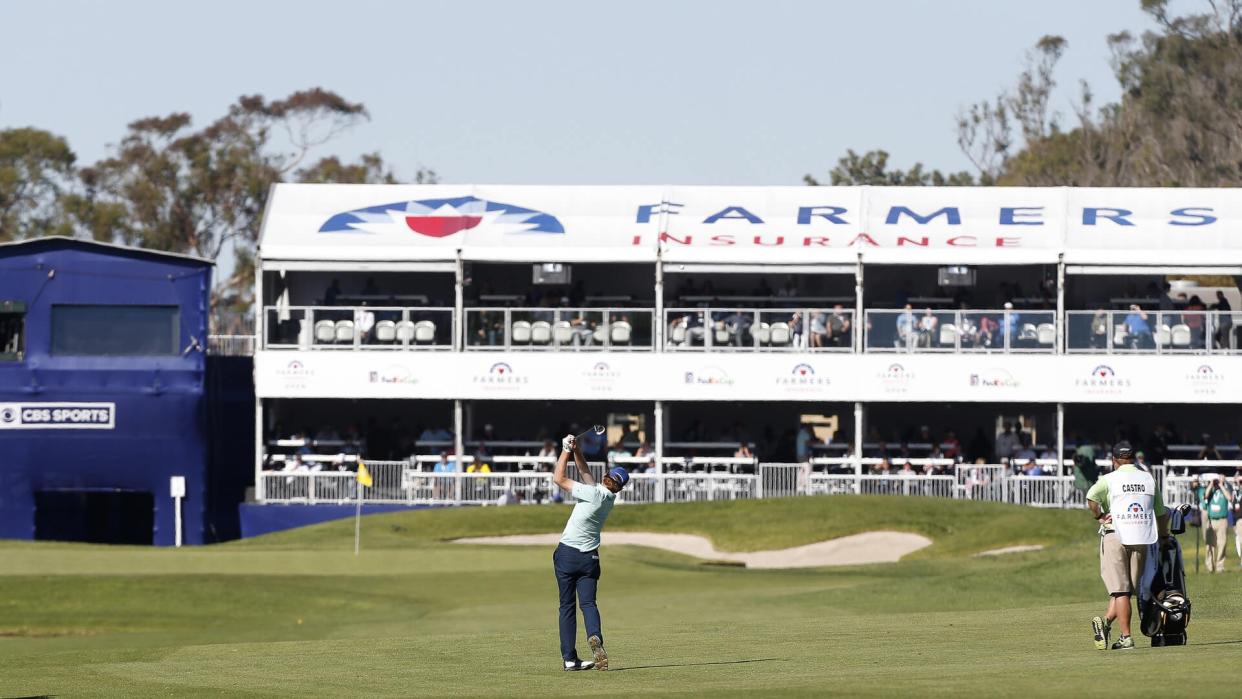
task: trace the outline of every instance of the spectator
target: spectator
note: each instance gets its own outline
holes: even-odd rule
[[[585,456],[597,458],[603,453],[606,446],[606,435],[598,434],[593,430],[588,430],[587,433],[580,438],[581,450]]]
[[[1206,307],[1198,295],[1193,295],[1184,309],[1183,320],[1184,324],[1188,326],[1191,332],[1191,346],[1195,348],[1204,348],[1205,313]]]
[[[1203,512],[1203,523],[1206,549],[1207,572],[1223,572],[1228,531],[1228,517],[1232,505],[1230,493],[1221,476],[1213,474],[1200,501],[1200,507]]]
[[[801,312],[795,311],[791,316],[789,323],[792,338],[794,346],[800,346],[802,336],[804,331],[803,324],[803,320]]]
[[[930,347],[933,343],[938,324],[938,320],[932,312],[930,308],[925,308],[925,312],[918,322],[918,342],[921,347]]]
[[[1014,346],[1021,318],[1021,314],[1013,310],[1013,304],[1007,301],[1003,305],[1004,312],[1001,329],[1010,347]]]
[[[1204,433],[1201,438],[1202,447],[1195,459],[1202,460],[1222,460],[1222,458],[1212,441],[1210,434]]]
[[[618,457],[627,457],[631,455],[628,452],[619,441],[609,448],[606,457],[609,469],[615,466],[622,465],[616,462]]]
[[[334,278],[325,292],[323,302],[325,306],[332,306],[337,305],[338,299],[341,293],[340,284],[339,279]]]
[[[799,296],[796,282],[793,276],[788,276],[782,288],[777,292],[777,296],[786,298]]]
[[[795,442],[795,452],[796,461],[800,463],[808,463],[811,457],[811,445],[814,440],[810,427],[806,425],[801,425],[798,431]]]
[[[741,442],[735,451],[733,456],[736,458],[755,458],[747,443]]]
[[[958,460],[961,452],[961,444],[953,430],[949,430],[946,435],[942,443],[943,453],[946,458]]]
[[[1103,349],[1107,347],[1109,342],[1108,321],[1108,315],[1106,311],[1101,309],[1097,309],[1092,319],[1091,326],[1090,347],[1097,349]]]
[[[828,347],[831,334],[828,323],[828,315],[822,312],[815,312],[811,317],[809,340],[811,348]]]
[[[487,468],[487,472],[491,472],[490,463],[492,459],[492,455],[485,442],[480,442],[477,447],[473,455],[474,459],[472,466],[480,465]]]
[[[828,328],[832,346],[841,347],[850,346],[849,338],[851,327],[850,317],[846,312],[842,304],[836,304],[828,321]]]
[[[981,347],[990,348],[997,345],[1000,331],[1000,325],[997,320],[990,316],[985,315],[980,318],[978,327],[977,340],[976,344]]]
[[[1215,347],[1225,349],[1230,348],[1232,328],[1233,323],[1230,305],[1222,290],[1216,290],[1217,301],[1212,308],[1216,313],[1214,319],[1216,330],[1214,334]]]
[[[996,459],[1001,460],[1005,460],[1011,458],[1020,446],[1020,442],[1013,430],[1013,425],[1009,423],[1005,423],[1003,432],[998,435],[995,440],[994,449]]]
[[[380,292],[376,283],[374,277],[368,277],[365,282],[360,295],[367,296],[379,296]]]
[[[912,347],[914,343],[914,338],[912,334],[915,324],[911,304],[906,303],[903,308],[902,312],[898,314],[895,324],[897,334],[895,344],[896,347]]]
[[[1154,347],[1154,343],[1147,313],[1136,304],[1131,304],[1130,312],[1125,318],[1124,322],[1128,336],[1128,344],[1133,349],[1149,349]]]
[[[453,434],[445,428],[441,427],[426,427],[419,436],[417,441],[421,443],[435,442],[442,443],[452,442]]]

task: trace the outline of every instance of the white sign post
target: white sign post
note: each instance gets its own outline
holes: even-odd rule
[[[182,543],[182,500],[185,496],[186,492],[185,476],[174,476],[170,478],[170,493],[174,500],[175,525],[174,525],[175,547],[181,547]]]

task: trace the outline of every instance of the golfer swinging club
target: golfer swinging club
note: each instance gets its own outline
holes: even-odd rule
[[[576,502],[553,558],[560,598],[559,625],[561,652],[566,671],[608,668],[608,658],[603,645],[600,617],[596,604],[597,586],[601,571],[599,551],[601,530],[615,502],[616,495],[629,481],[629,473],[622,467],[613,467],[603,479],[603,486],[594,482],[585,459],[573,435],[567,435],[562,442],[562,449],[553,474],[554,483],[568,493]],[[575,641],[577,626],[575,598],[581,608],[593,661],[583,661],[578,658]],[[583,482],[576,482],[566,474],[568,459],[571,451]]]
[[[1157,542],[1157,529],[1162,545],[1170,540],[1169,521],[1162,494],[1152,475],[1137,468],[1133,463],[1133,449],[1128,442],[1120,441],[1112,449],[1113,471],[1102,476],[1087,492],[1087,505],[1100,524],[1100,573],[1111,599],[1105,617],[1094,616],[1092,623],[1095,646],[1101,650],[1107,650],[1112,621],[1119,620],[1121,636],[1110,646],[1114,651],[1135,648],[1131,633],[1131,596],[1137,593],[1149,545]]]

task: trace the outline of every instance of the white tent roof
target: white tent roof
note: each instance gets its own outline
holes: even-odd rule
[[[278,185],[274,188],[263,223],[259,252],[263,261],[404,262],[467,260],[577,262],[665,261],[691,263],[806,264],[865,262],[927,264],[1021,264],[1065,262],[1078,264],[1177,265],[1213,266],[1242,264],[1242,189],[1085,189],[1059,188],[550,186],[466,185]]]

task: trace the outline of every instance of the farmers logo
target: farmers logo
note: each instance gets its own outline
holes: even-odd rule
[[[735,383],[733,379],[721,368],[713,366],[709,366],[704,368],[698,372],[687,371],[684,375],[684,383],[694,385],[731,385]]]
[[[1009,371],[998,368],[990,368],[970,375],[969,382],[970,387],[989,388],[1018,388],[1021,384]]]
[[[399,365],[392,365],[382,370],[369,372],[369,382],[373,384],[398,384],[413,385],[418,383],[418,379],[412,376],[410,371],[407,367]]]
[[[283,381],[283,385],[286,390],[297,390],[307,388],[309,380],[313,378],[315,374],[314,370],[307,368],[300,360],[291,360],[282,368],[277,369],[275,373],[279,379]]]
[[[620,376],[620,372],[613,369],[608,363],[600,361],[593,364],[589,369],[585,370],[581,373],[582,378],[586,381],[588,387],[594,390],[607,390],[612,388]]]
[[[1114,514],[1113,519],[1114,523],[1141,523],[1153,520],[1153,513],[1147,510],[1139,502],[1132,502],[1127,506],[1123,512]]]
[[[1130,379],[1117,376],[1116,372],[1109,365],[1099,365],[1092,369],[1088,377],[1075,379],[1075,387],[1082,388],[1089,394],[1119,394],[1131,387]]]
[[[775,383],[781,386],[799,387],[816,386],[828,386],[831,382],[828,377],[816,375],[815,369],[811,365],[804,363],[799,363],[794,366],[791,372],[777,377]]]
[[[487,372],[473,377],[473,383],[482,385],[503,387],[520,385],[529,383],[529,377],[517,375],[509,364],[502,362],[498,362],[491,365]]]
[[[1196,370],[1185,375],[1184,380],[1194,393],[1200,395],[1215,395],[1225,380],[1225,376],[1221,373],[1216,371],[1209,365],[1199,365]]]
[[[321,226],[319,233],[350,233],[354,232],[378,234],[411,232],[431,238],[443,238],[467,230],[497,234],[564,234],[564,228],[558,219],[550,214],[531,209],[466,196],[457,198],[410,201],[374,206],[336,214]]]
[[[899,363],[892,363],[884,370],[876,375],[886,393],[897,394],[908,393],[911,381],[915,378],[915,374],[909,371]]]
[[[1142,513],[1143,509],[1140,503],[1135,502],[1131,503],[1127,509],[1131,513]]]

